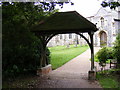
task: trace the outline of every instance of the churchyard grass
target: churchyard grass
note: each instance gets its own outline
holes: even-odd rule
[[[115,73],[113,72],[117,71],[113,69],[111,70],[104,71],[98,72],[97,73],[97,79],[102,87],[105,88],[117,88],[115,89],[120,90],[120,81],[119,83],[120,79],[119,76]]]
[[[51,57],[52,70],[53,69],[55,69],[63,65],[67,62],[79,55],[85,51],[90,47],[86,46],[82,46],[78,45],[77,47],[74,47],[74,45],[70,45],[69,49],[68,47],[67,49],[66,46],[62,46],[50,47],[49,49],[51,53],[50,57]]]

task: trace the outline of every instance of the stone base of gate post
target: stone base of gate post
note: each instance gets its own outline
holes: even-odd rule
[[[38,76],[47,74],[52,71],[52,67],[51,64],[48,65],[44,67],[40,68],[37,69],[37,74]]]
[[[96,78],[96,71],[91,70],[91,71],[88,72],[88,79],[91,80],[95,80]]]

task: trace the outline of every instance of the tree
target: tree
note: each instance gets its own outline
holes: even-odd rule
[[[54,10],[53,10],[49,12],[45,12],[43,8],[42,10],[42,7],[38,5],[34,5],[34,3],[26,2],[13,2],[11,3],[7,2],[3,2],[2,5],[2,18],[3,40],[3,59],[2,64],[3,76],[8,75],[12,75],[12,76],[25,71],[34,71],[40,66],[41,48],[41,43],[40,39],[35,36],[30,30],[33,26],[38,24],[40,20],[42,20],[44,19],[53,13]],[[49,51],[48,53],[46,52],[47,55],[45,56],[49,56]],[[46,49],[47,51],[49,50],[47,49]]]
[[[113,51],[114,49],[114,56],[117,60],[118,65],[120,65],[120,35],[119,33],[114,44]],[[120,69],[120,66],[119,67]]]
[[[42,38],[43,40],[44,36],[39,36],[39,38],[34,35],[30,30],[36,25],[38,25],[40,21],[45,19],[47,17],[56,12],[57,10],[54,9],[55,5],[58,4],[62,6],[63,4],[64,3],[59,3],[53,2],[55,3],[49,2],[51,3],[41,2],[37,3],[29,2],[2,2],[2,12],[3,24],[2,22],[3,28],[3,63],[2,61],[3,66],[2,68],[4,76],[4,75],[8,75],[20,73],[26,71],[32,70],[36,70],[38,67],[42,67],[46,65],[44,64],[48,64],[50,63],[49,58],[50,53],[48,49],[43,47]],[[43,61],[42,62],[43,55],[45,60],[46,58],[47,60],[47,62]],[[45,53],[41,52],[44,51]]]
[[[110,0],[108,2],[105,0],[104,0],[101,5],[104,7],[105,7],[109,6],[111,10],[112,9],[117,9],[115,8],[120,6],[119,0],[118,1]]]

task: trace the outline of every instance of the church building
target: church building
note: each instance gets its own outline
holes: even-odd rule
[[[94,38],[94,46],[106,46],[110,47],[113,46],[114,41],[115,43],[116,37],[117,35],[120,30],[120,11],[114,10],[108,9],[110,8],[104,8],[102,6],[94,16],[87,17],[88,20],[96,25],[99,30],[96,33],[95,31]],[[47,46],[50,47],[54,46],[65,45],[67,46],[71,44],[77,45],[79,44],[80,46],[85,45],[87,45],[87,43],[83,38],[76,34],[60,34],[58,35],[57,35],[50,40]],[[84,33],[84,36],[89,39],[89,35],[86,33]]]
[[[94,40],[94,45],[97,46],[106,46],[110,47],[113,46],[114,41],[115,43],[116,37],[120,28],[119,25],[120,27],[120,21],[119,14],[120,16],[120,11],[114,10],[108,9],[110,8],[105,8],[101,7],[95,15],[90,17],[87,17],[88,20],[95,24],[96,24],[96,25],[99,30],[96,32],[95,31]]]

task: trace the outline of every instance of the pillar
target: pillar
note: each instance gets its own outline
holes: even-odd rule
[[[91,71],[95,70],[94,69],[94,48],[93,37],[94,33],[91,33],[90,36],[91,44],[90,48],[91,46]]]
[[[91,45],[90,43],[91,55],[91,69],[88,73],[88,79],[91,80],[95,80],[96,78],[96,73],[94,67],[94,45],[93,38],[94,32],[90,32],[92,33],[89,33],[90,37]]]

